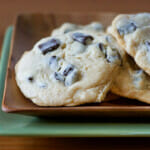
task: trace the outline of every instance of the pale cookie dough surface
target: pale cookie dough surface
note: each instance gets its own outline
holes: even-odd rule
[[[82,29],[78,31],[72,32],[62,35],[53,36],[45,38],[36,43],[32,50],[25,52],[21,58],[15,66],[16,78],[17,83],[24,96],[32,100],[36,104],[42,106],[73,106],[82,104],[87,103],[96,102],[100,102],[104,100],[105,96],[110,89],[111,84],[113,79],[117,72],[121,64],[121,56],[123,55],[118,53],[122,51],[112,36],[105,34],[98,36],[92,32],[83,31]]]
[[[115,18],[112,23],[112,27],[108,30],[112,30],[111,32],[116,38],[120,45],[125,49],[127,53],[133,57],[137,65],[150,75],[150,13],[139,13],[141,14],[125,15],[120,15]]]
[[[140,101],[145,102],[150,104],[150,76],[148,75],[136,65],[134,61],[130,56],[126,55],[126,57],[124,60],[123,65],[121,70],[120,68],[120,71],[118,75],[114,81],[112,86],[111,91],[112,92],[121,96],[133,99],[136,99]]]
[[[86,30],[92,32],[99,33],[104,32],[104,27],[101,23],[97,22],[91,22],[90,24],[84,25],[79,25],[71,23],[66,23],[62,24],[59,28],[54,29],[51,34],[53,36],[58,35],[65,34],[72,31],[79,30]]]

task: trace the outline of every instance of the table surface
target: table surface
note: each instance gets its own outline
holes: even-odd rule
[[[100,11],[107,12],[116,12],[120,13],[131,12],[141,12],[150,10],[150,0],[81,0],[29,0],[11,0],[13,1],[7,0],[0,0],[0,46],[2,45],[3,37],[6,29],[8,25],[13,24],[13,21],[18,13],[22,13],[41,12],[45,13],[50,12],[102,12]],[[105,150],[120,149],[124,150],[127,149],[131,150],[138,149],[149,149],[150,145],[149,138],[59,138],[25,137],[9,137],[5,136],[5,137],[0,136],[0,150],[5,150],[9,149],[18,150],[22,150],[26,149],[31,150],[37,149],[35,150],[49,149],[53,150],[62,149],[60,150],[66,149],[70,150],[79,149],[85,150],[92,149],[100,149]]]

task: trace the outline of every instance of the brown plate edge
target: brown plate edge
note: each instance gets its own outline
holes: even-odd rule
[[[112,112],[112,111],[116,113],[115,114],[119,112],[122,113],[129,113],[133,112],[134,114],[138,113],[142,113],[143,112],[144,114],[147,113],[150,115],[150,106],[129,106],[131,107],[126,106],[122,106],[121,108],[118,106],[112,107],[114,106],[102,106],[100,110],[99,107],[101,106],[95,106],[75,107],[46,107],[31,108],[17,109],[6,105],[5,103],[6,89],[8,77],[8,72],[11,61],[11,59],[13,51],[13,47],[16,28],[17,20],[18,22],[18,17],[23,15],[25,14],[19,14],[15,19],[14,24],[14,28],[11,40],[11,44],[9,56],[8,60],[6,76],[4,88],[4,93],[2,103],[2,109],[4,112],[13,113],[19,113],[23,114],[32,115],[37,114],[37,111],[43,111],[43,113],[47,112],[51,112],[55,113],[57,111],[58,114],[63,111],[64,112],[68,113],[69,112],[76,111],[74,112],[79,111],[78,114],[83,113],[83,111],[88,111],[88,115],[94,108],[94,113],[99,112],[108,112],[108,114]],[[110,12],[106,13],[104,12],[101,13],[109,15],[112,13]],[[36,14],[42,14],[40,13],[33,13]],[[77,14],[80,14],[78,11]],[[61,13],[56,13],[58,14],[60,14]],[[76,14],[76,13],[77,12],[73,13]],[[55,13],[51,13],[54,14],[56,14]],[[44,115],[42,114],[41,114],[42,116]],[[66,14],[68,13],[63,13]],[[94,14],[96,13],[91,13]],[[90,12],[89,14],[91,14]]]

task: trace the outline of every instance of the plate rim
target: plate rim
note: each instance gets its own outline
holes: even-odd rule
[[[80,132],[76,130],[77,131],[76,133],[71,130],[73,128],[74,123],[69,124],[68,126],[72,127],[71,128],[70,130],[59,130],[62,132],[59,132],[55,133],[54,131],[52,132],[53,129],[49,129],[46,134],[46,132],[37,132],[37,128],[38,129],[36,125],[36,129],[35,129],[31,131],[31,129],[29,126],[25,128],[20,128],[18,131],[17,129],[13,130],[0,130],[0,135],[5,136],[11,136],[15,135],[20,136],[31,136],[50,137],[150,137],[150,123],[146,124],[140,123],[122,123],[118,122],[116,123],[100,123],[98,124],[94,123],[90,123],[91,127],[89,130],[84,130]],[[6,36],[7,35],[11,32],[12,28],[12,26],[8,28],[5,34],[5,38],[3,44],[4,44],[7,39]],[[116,127],[114,128],[120,127],[120,129],[116,130],[116,132],[111,129],[112,126]],[[97,127],[98,132],[92,132],[94,127]],[[110,130],[110,132],[106,132],[105,126],[107,126]],[[64,123],[64,125],[67,125],[67,123]],[[9,43],[7,42],[6,42],[7,44]],[[136,128],[133,127],[136,126]],[[127,129],[131,128],[130,129],[130,130]]]
[[[109,106],[104,106],[99,109],[99,106],[90,106],[78,107],[79,106],[73,107],[47,107],[49,108],[42,107],[38,107],[38,111],[39,110],[50,111],[50,110],[55,111],[67,111],[78,110],[82,111],[82,109],[88,109],[88,111],[93,110],[93,107],[96,111],[105,112],[109,112],[113,111],[120,112],[137,112],[138,110],[139,114],[141,112],[149,112],[150,114],[150,107],[149,105],[147,106],[123,106],[121,109],[120,106],[111,107]],[[6,105],[5,102],[6,90],[8,75],[8,69],[11,62],[10,60],[13,52],[13,48],[14,38],[16,32],[15,31],[16,29],[17,19],[16,19],[12,34],[10,47],[9,56],[7,63],[8,63],[6,67],[7,71],[5,77],[4,93],[2,102],[2,106],[1,106],[3,111],[5,112],[14,113],[23,113],[32,111],[36,111],[37,109],[37,108],[29,108],[31,107],[25,108],[20,108],[22,109],[11,107],[10,105]],[[112,13],[110,12],[101,12],[99,13],[106,14],[110,15]],[[31,15],[37,14],[39,13],[34,13]],[[50,14],[55,14],[55,13],[47,13]],[[56,14],[60,14],[61,13],[57,13]],[[18,17],[22,15],[18,15]],[[4,48],[3,51],[5,52]],[[80,14],[81,13],[77,13],[78,14]],[[75,14],[76,14],[76,12],[74,13]],[[66,14],[68,13],[63,13]],[[91,13],[94,14],[96,13]],[[39,14],[41,14],[40,12]],[[30,15],[29,13],[28,15]],[[62,13],[61,14],[62,16]]]

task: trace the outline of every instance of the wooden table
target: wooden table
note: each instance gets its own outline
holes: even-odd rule
[[[73,11],[82,12],[96,12],[101,11],[105,12],[108,11],[113,12],[111,11],[120,12],[135,12],[150,11],[150,0],[81,0],[29,0],[0,0],[0,46],[1,46],[5,30],[8,25],[13,24],[13,21],[16,15],[19,13],[44,12],[42,13],[51,12],[69,12]],[[0,137],[0,150],[6,150],[10,149],[15,150],[22,150],[26,149],[30,150],[37,149],[35,150],[49,149],[53,150],[62,149],[60,150],[66,149],[70,150],[79,149],[85,150],[90,149],[100,149],[105,150],[120,149],[124,150],[129,149],[135,150],[133,149],[150,149],[150,138],[51,138],[29,137],[5,137]]]
[[[1,137],[0,140],[0,150],[149,150],[150,148],[150,139],[143,138],[121,138],[123,139],[115,138],[69,138],[53,138],[25,137]]]

